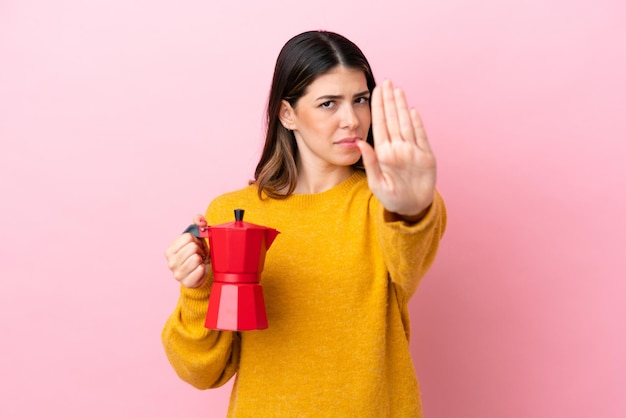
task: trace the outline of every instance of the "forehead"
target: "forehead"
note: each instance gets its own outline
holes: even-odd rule
[[[308,86],[307,91],[305,95],[329,94],[356,93],[368,90],[366,77],[363,71],[359,69],[349,68],[338,66],[319,76]]]

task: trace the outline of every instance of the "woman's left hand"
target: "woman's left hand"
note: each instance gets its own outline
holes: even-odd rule
[[[391,81],[385,80],[382,85],[375,88],[372,95],[371,109],[372,115],[372,125],[375,147],[373,148],[365,141],[358,142],[367,174],[369,188],[388,212],[394,213],[405,219],[417,220],[433,202],[436,179],[436,159],[431,149],[421,120],[417,111],[408,107],[403,90],[394,87]]]

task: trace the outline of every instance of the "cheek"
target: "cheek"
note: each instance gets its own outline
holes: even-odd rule
[[[324,127],[329,124],[328,117],[323,117],[325,116],[315,113],[306,115],[302,120],[305,129],[309,131],[317,131],[324,130]]]
[[[369,108],[365,108],[367,109],[363,109],[360,113],[360,122],[362,126],[368,129],[369,129],[371,122],[371,112]]]

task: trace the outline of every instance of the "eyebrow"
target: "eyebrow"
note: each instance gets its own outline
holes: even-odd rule
[[[342,99],[345,97],[341,95],[324,95],[317,98],[316,101],[323,100],[333,100]],[[353,98],[366,96],[370,94],[369,90],[366,90],[356,94],[352,97],[355,97]]]

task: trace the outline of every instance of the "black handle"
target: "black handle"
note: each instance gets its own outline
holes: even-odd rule
[[[191,225],[190,225],[182,232],[185,233],[190,233],[196,237],[200,238],[200,233],[199,228],[197,225],[193,224]]]
[[[194,224],[187,226],[187,228],[182,232],[185,233],[190,233],[196,237],[199,238],[207,238],[209,237],[209,233],[210,227],[206,226],[200,227]]]

